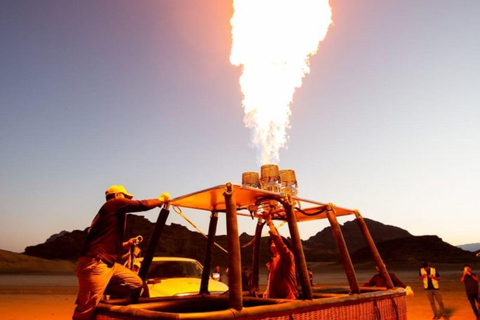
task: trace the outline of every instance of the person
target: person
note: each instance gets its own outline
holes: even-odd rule
[[[242,267],[242,291],[248,291],[250,290],[249,281],[249,271],[248,267]]]
[[[478,292],[479,288],[478,283],[479,279],[477,275],[473,273],[471,268],[468,264],[464,266],[464,271],[462,275],[461,280],[464,284],[467,297],[471,305],[473,311],[476,317],[476,319],[480,319],[479,312],[477,305],[479,301],[478,296]]]
[[[441,292],[440,294],[439,287],[440,275],[434,267],[430,267],[428,263],[423,263],[421,268],[419,272],[419,280],[423,281],[424,288],[432,310],[434,314],[434,319],[440,319],[442,316],[444,319],[448,319],[443,302]],[[437,311],[435,300],[438,304],[440,309],[440,313],[437,313]]]
[[[310,268],[311,267],[307,267],[307,270],[310,283],[311,286],[314,286],[313,279],[313,273]]]
[[[372,277],[369,281],[363,284],[362,286],[367,287],[386,287],[386,281],[385,279],[380,272],[380,268],[376,265],[375,267],[378,273],[373,276]],[[405,285],[394,273],[389,273],[390,279],[391,279],[394,286],[395,287],[400,287],[405,289],[406,291],[406,295],[411,297],[414,296],[414,293],[410,286]]]
[[[140,293],[143,283],[139,276],[124,266],[116,262],[122,250],[127,250],[138,241],[136,237],[122,243],[124,237],[127,213],[145,211],[161,206],[170,199],[169,193],[164,193],[156,199],[140,200],[132,200],[133,196],[121,185],[113,185],[105,191],[106,201],[95,217],[88,232],[87,238],[78,261],[76,272],[79,284],[79,289],[75,308],[72,319],[77,320],[90,319],[98,303],[106,291],[110,294],[125,295]]]
[[[378,273],[373,276],[372,277],[369,281],[362,285],[365,287],[386,287],[386,281],[385,279],[380,272],[380,268],[376,265],[375,267]],[[391,279],[394,286],[395,287],[399,287],[404,288],[408,287],[393,273],[389,273],[389,275]]]
[[[267,267],[269,269],[268,282],[266,291],[263,296],[267,298],[290,299],[296,299],[297,294],[297,287],[294,256],[290,249],[290,244],[286,239],[280,236],[271,219],[270,214],[265,217],[266,223],[269,227],[270,236],[269,241],[270,248],[273,256]]]
[[[213,280],[221,282],[222,280],[222,274],[220,268],[221,267],[217,265],[214,270],[211,275],[211,277]]]

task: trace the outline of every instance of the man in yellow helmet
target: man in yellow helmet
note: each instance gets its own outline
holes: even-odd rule
[[[73,320],[90,319],[95,308],[106,290],[110,293],[125,295],[133,294],[140,291],[143,284],[142,280],[133,272],[117,262],[122,250],[128,249],[138,240],[134,237],[123,243],[126,223],[126,214],[130,212],[140,212],[149,210],[153,208],[162,206],[170,197],[168,193],[164,193],[156,199],[140,200],[132,200],[133,196],[121,185],[113,185],[105,191],[106,201],[95,217],[88,232],[87,238],[77,265],[76,273],[79,283],[79,290],[76,302],[76,306],[73,316]]]

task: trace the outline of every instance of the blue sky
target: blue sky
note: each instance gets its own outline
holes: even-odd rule
[[[64,2],[52,0],[18,1],[0,0],[0,240],[2,249],[22,252],[26,246],[42,243],[52,234],[87,227],[104,201],[103,192],[111,184],[122,184],[138,198],[152,198],[167,190],[175,197],[229,181],[240,183],[242,171],[259,171],[254,150],[250,145],[250,131],[243,126],[242,97],[238,82],[242,69],[230,65],[232,3],[224,0]],[[358,209],[366,217],[403,228],[415,235],[435,234],[451,244],[478,242],[478,217],[480,181],[480,65],[478,57],[480,50],[480,2],[473,0],[332,1],[333,23],[317,54],[311,59],[311,71],[295,94],[293,101],[289,148],[280,152],[280,167],[296,169],[301,197]],[[207,230],[208,214],[185,211],[203,230]],[[301,227],[305,239],[327,226],[326,221]],[[253,234],[254,226],[250,220],[241,222],[241,230]],[[172,212],[170,222],[187,224]],[[158,209],[144,214],[154,222]],[[226,230],[221,222],[219,232]]]

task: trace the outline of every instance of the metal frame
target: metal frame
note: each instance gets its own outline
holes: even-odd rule
[[[386,280],[388,289],[393,288],[393,284],[363,218],[357,210],[336,207],[332,204],[327,204],[273,192],[234,185],[229,182],[225,185],[214,187],[173,199],[170,205],[211,211],[204,266],[199,294],[208,295],[208,283],[210,276],[211,263],[216,233],[219,212],[225,212],[226,216],[228,260],[229,307],[238,311],[242,310],[243,306],[242,278],[241,273],[241,252],[237,216],[251,216],[258,219],[255,233],[252,271],[251,292],[255,293],[259,288],[259,272],[260,238],[263,227],[262,216],[254,212],[242,213],[242,210],[248,209],[250,205],[257,204],[269,200],[277,201],[284,207],[273,215],[274,219],[287,221],[292,243],[292,248],[299,273],[303,300],[313,300],[312,289],[308,275],[305,257],[298,228],[298,222],[322,219],[328,219],[341,259],[349,285],[351,294],[360,293],[360,289],[352,261],[336,216],[354,215],[361,232],[374,259],[375,263]],[[160,213],[139,273],[140,277],[144,280],[159,241],[169,213],[167,206]],[[302,209],[296,207],[295,203],[314,206]]]

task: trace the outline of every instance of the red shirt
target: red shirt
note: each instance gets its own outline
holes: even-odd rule
[[[295,263],[294,255],[283,242],[280,236],[275,234],[269,233],[278,251],[277,255],[273,257],[270,265],[268,285],[268,298],[291,299],[295,299],[297,294],[297,289]]]
[[[126,224],[126,212],[137,212],[146,211],[158,206],[162,203],[158,199],[140,200],[132,200],[125,198],[116,198],[108,201],[102,206],[94,219],[92,223],[83,249],[81,253],[82,256],[95,256],[112,265],[117,261],[118,257],[121,253]]]

